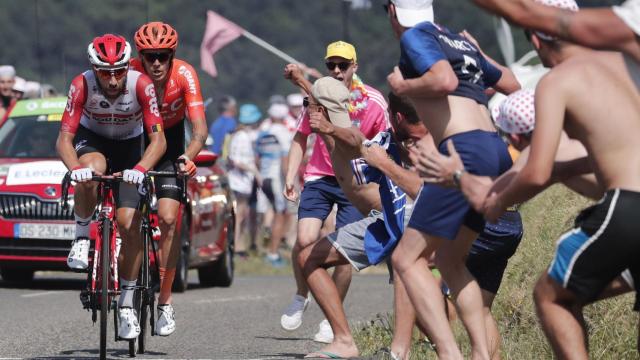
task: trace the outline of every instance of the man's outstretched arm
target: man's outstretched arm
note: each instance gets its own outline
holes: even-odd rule
[[[577,12],[570,11],[539,4],[531,0],[473,0],[474,3],[492,12],[505,18],[511,22],[522,27],[539,31],[585,46],[598,49],[604,49],[621,51],[627,53],[640,62],[640,49],[635,32],[610,8],[598,8],[582,9]]]

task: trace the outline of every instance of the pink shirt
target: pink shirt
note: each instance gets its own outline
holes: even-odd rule
[[[390,127],[388,116],[388,106],[385,99],[379,91],[365,84],[365,88],[369,97],[366,108],[350,114],[353,126],[357,126],[367,139],[371,139],[380,132],[384,131]],[[317,135],[313,151],[305,170],[304,177],[305,182],[315,180],[324,176],[335,176],[327,148],[321,137]],[[297,127],[297,131],[308,136],[311,132],[309,121],[309,116],[305,111]]]

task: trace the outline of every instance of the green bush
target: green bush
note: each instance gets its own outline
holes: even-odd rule
[[[493,313],[498,323],[502,337],[502,359],[553,359],[551,349],[537,321],[532,296],[533,286],[542,272],[546,270],[552,259],[557,238],[563,233],[572,227],[574,218],[580,210],[589,205],[590,201],[568,190],[562,186],[555,186],[521,206],[525,230],[524,238],[517,252],[510,260],[499,292],[493,306]],[[589,333],[591,359],[639,359],[638,353],[636,349],[638,316],[631,311],[634,298],[632,293],[604,301],[585,308],[585,318]],[[372,356],[378,349],[390,345],[392,334],[393,315],[385,314],[368,323],[353,327],[355,339],[363,356]],[[436,359],[435,352],[417,333],[412,350],[412,359]],[[469,343],[465,330],[459,321],[452,326],[457,339],[464,353],[469,354]]]

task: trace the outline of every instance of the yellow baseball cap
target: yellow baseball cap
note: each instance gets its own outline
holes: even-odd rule
[[[351,44],[343,41],[337,41],[332,43],[327,46],[327,51],[325,59],[336,56],[349,60],[352,60],[353,62],[357,62],[357,59],[355,47]]]

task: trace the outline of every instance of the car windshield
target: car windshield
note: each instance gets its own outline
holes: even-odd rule
[[[53,116],[42,115],[38,116],[9,118],[0,128],[0,158],[58,158],[55,145],[60,126],[60,121],[47,121]]]

